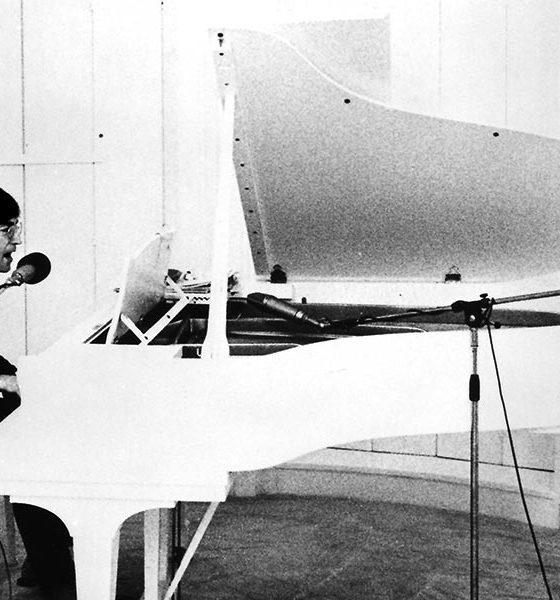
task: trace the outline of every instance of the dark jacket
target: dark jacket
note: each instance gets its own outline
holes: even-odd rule
[[[17,394],[4,391],[0,400],[0,422],[8,416],[17,408],[21,405],[21,397]],[[2,356],[0,356],[0,375],[15,375],[17,371],[17,368]]]

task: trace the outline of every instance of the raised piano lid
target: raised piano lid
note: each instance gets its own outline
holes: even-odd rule
[[[508,292],[540,291],[539,285],[560,284],[560,144],[559,140],[487,124],[469,123],[403,109],[391,104],[390,16],[366,21],[294,24],[263,30],[226,30],[224,44],[215,46],[220,84],[234,83],[237,94],[234,152],[238,182],[257,276],[266,280],[274,263],[283,265],[291,282],[330,281],[333,288],[363,282],[441,283],[451,267],[457,264],[464,283],[511,283]],[[535,281],[536,289],[517,285],[524,281]],[[368,69],[360,73],[354,65],[367,64]]]

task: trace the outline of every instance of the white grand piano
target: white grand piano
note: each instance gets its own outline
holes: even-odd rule
[[[120,524],[134,513],[190,501],[226,502],[233,473],[270,467],[332,444],[379,437],[469,430],[468,390],[472,359],[469,330],[458,314],[436,320],[418,315],[402,323],[377,321],[337,330],[314,328],[262,312],[244,299],[250,292],[274,293],[319,319],[390,313],[410,307],[445,306],[458,299],[476,300],[481,292],[500,297],[558,288],[558,172],[560,142],[537,135],[430,116],[390,107],[383,99],[383,63],[374,79],[380,96],[372,101],[370,91],[341,84],[301,42],[313,27],[302,27],[289,38],[277,32],[218,30],[210,33],[223,102],[221,173],[215,240],[227,239],[234,164],[257,276],[238,296],[228,295],[226,244],[215,243],[211,293],[207,305],[166,278],[171,235],[157,235],[128,264],[113,314],[97,316],[41,354],[22,358],[18,366],[23,405],[0,424],[0,492],[15,501],[39,505],[61,516],[73,536],[79,600],[111,600],[114,594],[114,559]],[[560,337],[554,305],[539,303],[501,314],[505,326],[493,333],[513,428],[536,428],[560,424],[558,364]],[[504,427],[488,345],[482,339],[477,365],[483,387],[479,427],[490,430]],[[276,262],[287,270],[287,284],[266,284],[267,274]],[[445,275],[458,263],[463,281],[444,283]],[[314,196],[299,194],[303,178],[313,182]],[[281,164],[282,181],[271,177],[266,164]],[[277,95],[275,81],[279,72],[289,73]],[[375,25],[383,37],[383,21]]]

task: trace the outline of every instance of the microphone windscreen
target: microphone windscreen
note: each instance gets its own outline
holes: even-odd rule
[[[34,284],[43,281],[49,274],[51,270],[51,263],[47,256],[39,252],[34,252],[25,256],[18,262],[16,270],[20,269],[25,272],[24,281],[27,284]],[[29,270],[25,268],[29,266]]]

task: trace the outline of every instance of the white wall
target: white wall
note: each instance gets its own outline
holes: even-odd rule
[[[165,222],[178,231],[174,267],[193,267],[203,275],[208,273],[213,204],[217,185],[218,101],[206,27],[238,26],[246,22],[299,20],[318,10],[318,3],[277,1],[265,4],[246,0],[234,6],[224,0],[196,4],[173,0],[4,0],[0,5],[0,50],[2,54],[0,98],[0,185],[13,193],[23,206],[26,230],[24,252],[41,250],[53,259],[53,273],[42,285],[4,293],[4,352],[15,361],[18,353],[39,351],[111,298],[125,257]],[[559,9],[555,0],[456,0],[374,2],[320,2],[320,15],[339,16],[350,9],[353,16],[379,16],[383,10],[390,10],[392,102],[417,110],[559,136]],[[238,234],[234,246],[246,244],[244,236]],[[236,223],[243,223],[236,208]]]
[[[42,2],[35,0],[9,0],[0,5],[0,19],[3,25],[0,46],[3,58],[1,78],[9,84],[2,89],[2,138],[0,144],[0,184],[17,198],[24,211],[24,252],[42,251],[50,257],[53,267],[51,277],[36,287],[8,291],[4,296],[3,351],[14,361],[21,352],[38,352],[54,341],[61,333],[93,312],[112,293],[125,256],[161,227],[164,217],[162,185],[161,3],[157,2],[112,3],[75,0]]]
[[[560,5],[554,0],[454,0],[450,3],[443,0],[394,0],[391,4],[392,105],[406,110],[553,137],[560,138]]]

